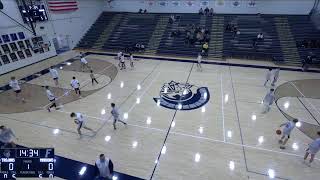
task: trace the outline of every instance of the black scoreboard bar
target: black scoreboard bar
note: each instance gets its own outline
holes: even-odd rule
[[[54,178],[54,161],[55,163],[54,148],[13,148],[11,149],[0,149],[0,179],[10,179],[23,177],[27,178],[27,177],[50,178]]]

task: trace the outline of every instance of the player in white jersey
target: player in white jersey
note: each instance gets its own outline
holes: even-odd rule
[[[56,104],[56,98],[54,94],[53,94],[49,88],[49,86],[47,86],[45,87],[47,96],[49,101],[50,101],[50,106],[46,109],[50,112],[51,112],[51,108],[54,107],[55,107],[56,111],[57,110],[59,109]]]
[[[273,83],[272,81],[271,86],[274,86],[277,81],[278,81],[280,70],[280,68],[276,68],[278,69],[274,69],[273,72]]]
[[[118,66],[121,67],[121,57],[123,53],[121,51],[117,53],[117,58],[119,62],[118,61]]]
[[[282,131],[282,136],[280,140],[279,141],[280,145],[280,149],[285,149],[285,145],[289,139],[290,137],[290,135],[295,126],[295,124],[299,121],[296,119],[291,120],[293,121],[289,121],[280,125],[280,127],[284,127]]]
[[[95,132],[94,133],[93,129],[90,128],[85,125],[85,119],[83,115],[81,113],[77,112],[78,113],[72,112],[70,115],[71,118],[75,118],[74,121],[78,126],[77,130],[80,137],[80,138],[82,137],[81,128],[85,128],[84,129],[92,131],[94,134]]]
[[[306,152],[304,157],[304,161],[306,160],[310,153],[311,157],[308,164],[306,165],[310,166],[313,161],[316,154],[320,149],[320,131],[318,132],[317,133],[317,134],[319,137],[313,141],[313,142],[309,144],[308,149],[307,147]]]
[[[202,72],[201,60],[202,62],[202,57],[200,53],[198,53],[197,61],[197,65],[198,69],[200,69]]]
[[[19,83],[18,79],[17,81],[15,77],[11,77],[11,82],[10,80],[9,85],[13,90],[15,92],[16,100],[18,100],[20,95],[18,94],[21,94],[21,88],[19,84]],[[21,100],[24,104],[25,103],[25,99],[22,97],[21,96]]]
[[[270,107],[273,103],[275,98],[274,93],[274,89],[270,89],[270,93],[269,91],[264,98],[263,103],[263,108],[262,113],[266,113],[270,111]]]
[[[88,68],[90,71],[91,68],[88,63],[84,56],[83,55],[80,59],[81,67],[81,71],[85,71],[84,70],[86,67],[88,71]]]
[[[54,81],[56,86],[60,85],[59,84],[59,80],[58,82],[59,76],[58,71],[55,69],[54,68],[52,65],[49,69],[50,74]]]
[[[73,77],[70,84],[73,89],[74,89],[75,93],[79,95],[80,99],[81,97],[80,84],[78,80],[74,77]]]
[[[4,144],[4,145],[1,146],[1,148],[5,148],[9,145],[14,148],[15,146],[16,148],[16,146],[13,140],[15,138],[17,141],[18,139],[15,135],[13,131],[9,128],[6,128],[8,127],[2,125],[1,127],[0,125],[0,142]]]
[[[264,84],[265,87],[270,80],[271,82],[272,71],[271,67],[270,69],[269,67],[266,75],[266,80]]]
[[[126,69],[125,61],[125,57],[123,53],[120,59],[121,65],[121,66],[120,70],[125,69]]]
[[[118,121],[124,124],[124,125],[128,124],[120,119],[120,115],[119,111],[117,107],[116,108],[114,103],[111,103],[112,110],[111,113],[114,119],[113,123],[114,129],[115,131],[116,129],[116,122]]]
[[[129,55],[129,59],[131,68],[134,68],[134,65],[133,60],[134,62],[133,54],[131,52]]]

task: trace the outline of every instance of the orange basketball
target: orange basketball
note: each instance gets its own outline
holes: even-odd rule
[[[278,135],[282,135],[280,134],[282,133],[280,129],[278,129],[277,131],[276,129],[276,134]]]

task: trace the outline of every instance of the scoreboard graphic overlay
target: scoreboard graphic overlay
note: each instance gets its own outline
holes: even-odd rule
[[[49,178],[54,178],[54,148],[15,148],[13,149],[0,149],[0,179],[9,179],[23,177],[28,177]]]

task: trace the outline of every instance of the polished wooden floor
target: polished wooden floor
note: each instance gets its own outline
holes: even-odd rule
[[[103,153],[113,160],[116,171],[147,179],[175,180],[184,179],[267,179],[275,177],[281,179],[318,179],[320,167],[319,154],[311,167],[305,165],[302,158],[306,148],[311,139],[297,129],[294,130],[285,150],[279,149],[278,136],[274,133],[280,124],[287,121],[276,106],[272,106],[271,111],[266,114],[261,114],[261,101],[269,89],[263,86],[266,70],[262,69],[224,66],[207,64],[202,64],[202,72],[197,68],[196,64],[176,62],[140,59],[136,61],[134,69],[128,68],[118,72],[116,77],[107,85],[83,98],[77,98],[63,105],[62,109],[50,113],[45,109],[16,113],[6,113],[0,114],[0,123],[12,128],[20,140],[16,143],[31,147],[54,147],[56,154],[73,159],[93,164],[98,154]],[[208,87],[210,94],[210,100],[203,108],[187,111],[177,111],[158,106],[153,98],[158,97],[162,86],[172,80],[181,83],[187,82],[198,87]],[[70,112],[80,112],[86,114],[87,126],[97,131],[96,135],[83,130],[85,136],[80,139],[76,131],[76,126],[69,116]],[[289,102],[287,110],[305,121],[316,124],[307,111],[296,99],[287,97],[282,103]],[[293,80],[302,79],[320,79],[320,74],[288,71],[281,71],[277,85]],[[110,102],[116,103],[120,108],[122,114],[128,113],[127,125],[117,124],[118,130],[113,130],[110,108]],[[0,82],[4,84],[11,75],[21,76],[34,73],[34,69],[30,66],[24,69],[0,77]],[[116,67],[118,62],[112,57],[93,55],[87,57],[89,63],[98,60],[113,63]],[[72,70],[59,70],[63,80],[67,82],[71,79]],[[72,51],[70,54],[59,56],[53,60],[58,63],[75,55]],[[310,109],[319,109],[320,101],[310,98]],[[34,66],[46,68],[54,62],[50,61],[50,64],[43,63]],[[29,83],[40,85],[43,82],[50,81],[41,79]],[[106,76],[105,82],[109,82],[110,78]],[[85,81],[85,76],[81,76],[81,80]],[[90,91],[91,86],[83,91]],[[112,99],[107,99],[109,93]],[[140,103],[136,102],[140,97]],[[137,88],[139,84],[141,89]]]

